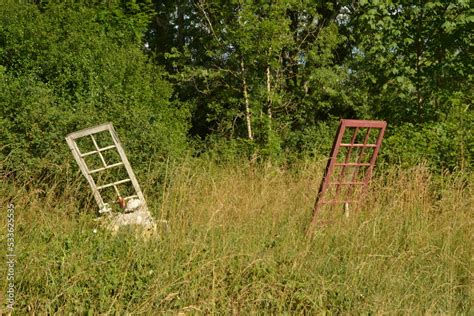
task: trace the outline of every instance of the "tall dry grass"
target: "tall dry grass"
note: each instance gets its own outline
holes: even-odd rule
[[[247,313],[251,312],[362,313],[473,313],[473,208],[472,173],[433,175],[423,166],[407,170],[393,168],[374,178],[366,203],[360,210],[346,218],[340,213],[331,224],[316,227],[310,239],[305,235],[323,169],[322,162],[304,161],[290,167],[275,166],[270,164],[252,165],[247,163],[220,165],[211,162],[190,159],[177,165],[170,163],[164,167],[164,179],[158,187],[152,171],[140,179],[154,217],[170,220],[171,232],[145,241],[126,230],[115,236],[98,228],[93,220],[95,206],[80,175],[69,172],[65,178],[39,190],[39,184],[27,186],[3,182],[0,191],[2,209],[10,199],[16,205],[16,312],[21,313],[97,313],[128,312],[149,314],[159,312]],[[7,283],[3,277],[2,295]],[[2,233],[6,228],[3,220]]]

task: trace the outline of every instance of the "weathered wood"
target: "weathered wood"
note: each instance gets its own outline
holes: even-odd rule
[[[145,199],[127,157],[112,123],[107,123],[93,127],[84,129],[67,135],[66,140],[71,151],[82,173],[89,183],[95,199],[100,209],[102,209],[106,205],[99,191],[106,188],[113,187],[118,197],[120,197],[120,192],[117,186],[128,182],[132,183],[135,193],[125,198],[126,199],[138,198],[142,203],[143,207],[142,210],[147,212],[147,208]],[[123,165],[127,172],[128,178],[98,186],[91,175],[97,173]],[[91,137],[95,150],[82,154],[76,142],[77,139],[88,136]],[[113,145],[100,148],[93,134],[95,134],[108,131],[113,141]],[[115,148],[121,158],[120,162],[109,165],[108,166],[102,154],[103,151],[113,149]],[[102,162],[103,167],[92,170],[89,169],[85,160],[84,157],[88,156],[97,154]]]
[[[81,157],[79,148],[78,148],[76,143],[73,138],[69,134],[66,138],[67,143],[82,173],[88,182],[92,190],[95,199],[100,209],[104,208],[104,203],[102,198],[96,187],[94,179],[90,176],[88,168],[83,158]]]
[[[111,165],[108,165],[105,167],[100,168],[89,171],[89,174],[97,173],[98,172],[113,168],[119,166],[124,165],[123,162],[119,162]]]
[[[109,132],[117,148],[117,150],[119,154],[130,179],[135,190],[136,194],[138,197],[142,202],[145,209],[147,209],[147,205],[139,185],[137,180],[131,167],[127,157],[121,145],[120,141],[116,132],[112,125],[109,130]]]
[[[126,179],[121,180],[111,183],[100,186],[97,187],[98,190],[101,190],[109,187],[114,186],[121,184],[126,183],[131,181],[132,180],[128,178]]]
[[[104,147],[99,149],[100,152],[115,148],[117,147],[114,145],[109,145],[111,146]],[[91,151],[83,154],[81,154],[81,157],[85,157],[90,155],[98,153],[97,151]]]
[[[67,137],[73,140],[89,135],[109,130],[111,128],[113,128],[111,123],[106,123],[90,128],[88,128],[78,131],[68,134]]]

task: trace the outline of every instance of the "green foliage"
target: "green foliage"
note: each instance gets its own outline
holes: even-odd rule
[[[203,138],[211,134],[227,138],[247,138],[255,142],[262,155],[278,156],[282,150],[296,150],[280,147],[289,143],[285,137],[304,133],[303,129],[315,127],[320,121],[350,106],[343,83],[348,74],[346,67],[336,65],[334,52],[346,37],[339,35],[336,20],[338,8],[328,4],[317,4],[311,1],[287,1],[255,3],[232,1],[224,4],[218,1],[202,1],[198,5],[190,7],[182,3],[176,4],[176,10],[189,17],[180,24],[175,22],[177,35],[181,34],[180,29],[184,30],[184,45],[176,45],[166,56],[174,73],[173,78],[179,100],[190,100],[194,104],[192,133]],[[335,102],[343,104],[334,110]],[[249,135],[249,128],[253,130],[253,135]],[[245,112],[248,103],[249,113]]]
[[[136,13],[132,2],[121,4],[117,3],[99,4],[89,7],[79,4],[50,2],[39,6],[32,4],[10,4],[0,9],[1,18],[0,39],[2,46],[0,53],[0,117],[1,121],[0,136],[2,143],[0,158],[4,172],[26,177],[58,171],[65,159],[71,160],[64,139],[65,135],[76,130],[109,121],[113,122],[122,138],[132,161],[138,166],[151,159],[162,159],[182,153],[186,146],[187,110],[168,101],[173,91],[163,76],[164,72],[162,68],[151,63],[143,50],[143,33],[150,17],[140,11]]]
[[[255,143],[256,154],[271,157],[299,155],[315,142],[331,143],[332,139],[315,139],[328,137],[329,133],[318,134],[321,126],[338,118],[386,119],[395,138],[402,139],[406,123],[415,124],[422,134],[431,129],[436,129],[449,136],[453,127],[450,119],[461,106],[454,105],[460,102],[467,106],[472,98],[472,61],[469,54],[472,44],[472,13],[465,2],[453,1],[430,1],[415,5],[408,1],[325,2],[303,1],[288,1],[254,3],[233,1],[224,3],[208,0],[191,7],[188,2],[175,2],[173,9],[157,6],[157,17],[167,16],[168,30],[176,34],[167,53],[163,53],[159,45],[154,45],[161,63],[168,63],[178,100],[192,103],[192,127],[190,133],[203,139],[210,136],[214,145],[217,137],[227,140],[246,138]],[[466,137],[459,138],[448,146],[452,151],[464,154],[434,154],[429,157],[437,168],[468,166]],[[396,148],[390,151],[390,161],[402,160],[409,165],[418,159],[410,159],[401,149],[402,144],[388,141]],[[425,142],[420,142],[410,150],[415,157],[422,157],[424,152],[430,151]],[[473,128],[464,123],[462,135],[469,135]],[[150,44],[162,38],[156,31],[156,37],[149,36]],[[326,156],[328,152],[325,145],[318,154]],[[445,141],[435,140],[439,145],[446,149]],[[179,12],[177,17],[169,12]],[[161,30],[156,24],[152,29]],[[434,122],[438,127],[429,126]]]
[[[254,2],[205,0],[196,2],[188,1],[127,0],[78,2],[46,1],[22,3],[9,2],[0,9],[0,137],[0,159],[4,173],[28,176],[59,171],[68,154],[62,139],[68,132],[111,120],[119,131],[135,167],[143,166],[151,160],[178,157],[193,142],[195,153],[224,154],[229,161],[231,155],[280,161],[310,156],[327,156],[338,118],[385,119],[389,124],[388,138],[381,156],[388,162],[399,162],[408,166],[426,158],[435,169],[472,168],[472,42],[472,10],[466,1],[427,1],[415,4],[409,1],[268,1]],[[404,140],[411,146],[406,151]]]
[[[382,153],[382,158],[391,163],[401,163],[407,167],[425,159],[434,169],[472,168],[472,136],[473,132],[472,95],[473,64],[471,55],[472,45],[472,10],[466,1],[427,1],[417,4],[410,1],[365,1],[355,8],[349,23],[352,28],[351,37],[354,43],[354,57],[349,63],[352,70],[350,81],[357,84],[359,102],[365,103],[372,117],[386,119],[390,125]]]
[[[298,160],[308,156],[310,157],[323,158],[329,156],[332,148],[334,138],[336,135],[337,128],[339,123],[337,120],[332,122],[323,122],[319,123],[315,126],[311,126],[301,131],[294,132],[285,137],[286,141],[285,147],[287,149],[286,156],[294,158],[291,160]]]
[[[353,33],[356,51],[353,67],[355,76],[360,80],[361,88],[366,87],[370,97],[368,101],[376,114],[397,124],[401,122],[421,123],[435,121],[442,121],[452,108],[452,98],[457,94],[470,94],[473,67],[472,60],[469,52],[472,48],[472,13],[467,3],[454,1],[428,1],[413,6],[411,1],[380,1],[363,4],[353,22],[356,29]]]
[[[444,122],[421,125],[421,124],[416,125],[409,123],[399,126],[390,127],[384,141],[381,156],[385,163],[400,165],[406,167],[412,166],[423,162],[428,163],[432,169],[440,171],[444,169],[450,170],[472,168],[472,160],[474,156],[474,139],[472,131],[472,126],[474,126],[474,116],[467,106],[462,105],[465,109],[459,108],[451,112],[453,114]]]

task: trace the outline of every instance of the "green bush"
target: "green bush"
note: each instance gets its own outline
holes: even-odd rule
[[[90,7],[68,3],[53,3],[39,6],[31,4],[11,4],[0,9],[1,24],[0,29],[0,80],[0,157],[2,173],[24,178],[58,172],[65,160],[72,160],[64,139],[67,133],[109,121],[116,127],[134,167],[139,168],[145,161],[180,155],[186,147],[186,134],[188,127],[188,111],[169,101],[172,93],[171,85],[163,78],[164,70],[151,62],[146,53],[142,35],[150,19],[143,8],[136,13],[113,2]]]
[[[474,143],[474,138],[470,129],[464,126],[464,122],[440,122],[421,125],[414,125],[409,123],[399,126],[388,128],[386,136],[384,140],[381,152],[381,160],[385,163],[400,165],[404,167],[409,167],[423,162],[428,163],[431,169],[439,171],[445,169],[450,170],[472,168],[472,162]]]

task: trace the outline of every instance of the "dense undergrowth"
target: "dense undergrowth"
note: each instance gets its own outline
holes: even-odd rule
[[[388,168],[379,172],[373,182],[367,201],[362,209],[346,218],[342,215],[330,225],[316,227],[310,239],[305,235],[317,189],[322,176],[323,162],[303,161],[288,168],[268,164],[222,164],[190,159],[175,165],[168,163],[162,183],[158,185],[152,171],[139,179],[155,217],[170,220],[171,232],[145,240],[128,230],[113,236],[94,222],[96,207],[80,174],[68,171],[62,179],[49,179],[46,185],[32,182],[27,185],[5,181],[0,185],[0,204],[4,210],[8,201],[15,204],[16,254],[15,280],[16,292],[15,313],[140,313],[173,312],[234,313],[262,312],[351,313],[430,313],[469,314],[473,312],[473,212],[472,173],[433,174],[422,166],[407,170]],[[5,244],[6,221],[1,220],[1,243]],[[1,293],[5,293],[6,281],[3,277]]]

